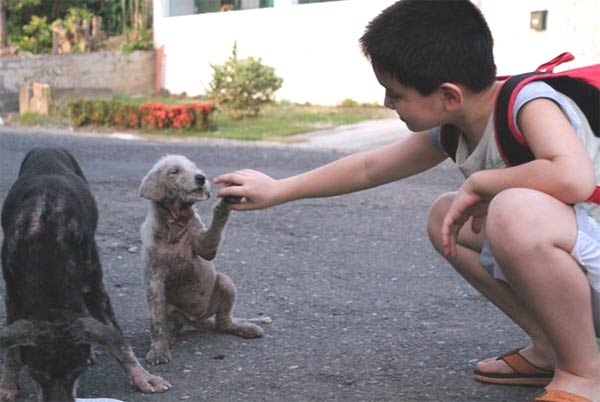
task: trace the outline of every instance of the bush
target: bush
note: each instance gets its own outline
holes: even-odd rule
[[[141,113],[142,127],[152,129],[170,128],[181,129],[185,129],[196,128],[201,130],[205,130],[209,129],[211,125],[210,116],[213,110],[209,104],[203,103],[190,103],[172,106],[159,103],[150,102],[142,104],[139,108]]]
[[[221,65],[211,65],[214,73],[206,95],[217,108],[228,113],[234,118],[239,119],[247,117],[256,117],[263,105],[273,101],[275,92],[281,87],[284,80],[276,75],[274,68],[264,65],[261,60],[253,57],[239,59],[237,55],[237,44],[234,45],[230,58]]]
[[[23,26],[23,35],[18,40],[17,44],[20,50],[36,54],[48,52],[52,49],[52,33],[50,25],[47,21],[46,17],[40,17],[33,15],[30,21],[27,25]]]
[[[73,126],[78,127],[88,123],[88,114],[86,110],[86,101],[82,100],[78,100],[69,103],[67,107],[68,112],[68,116]]]
[[[177,105],[167,105],[156,102],[148,102],[138,105],[118,101],[100,100],[78,100],[68,103],[68,115],[72,125],[77,127],[87,124],[92,124],[135,129],[139,128],[156,129],[193,129],[208,130],[212,127],[211,116],[213,109],[210,104],[197,102]]]
[[[360,106],[358,105],[360,104],[356,101],[350,98],[346,98],[338,105],[341,107],[346,107],[351,108]]]
[[[128,104],[121,103],[117,103],[114,108],[112,112],[112,122],[114,126],[121,128],[126,128],[135,129],[140,127],[140,113],[137,106]]]

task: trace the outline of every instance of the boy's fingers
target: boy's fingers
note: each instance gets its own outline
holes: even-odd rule
[[[238,185],[233,185],[231,186],[225,187],[219,190],[217,194],[217,196],[221,198],[224,197],[244,197],[245,193],[243,187]]]
[[[237,177],[235,173],[227,173],[229,174],[224,174],[216,177],[212,180],[216,183],[221,184],[231,183],[232,184],[240,184],[239,181],[239,177]]]
[[[246,201],[242,201],[242,202],[231,204],[229,206],[231,210],[238,211],[245,211],[253,209],[253,206],[249,203]]]
[[[457,253],[456,248],[456,239],[461,226],[457,219],[455,219],[447,215],[444,220],[442,227],[442,246],[446,255],[452,257],[456,257]]]
[[[250,169],[243,169],[239,170],[229,173],[223,174],[218,176],[213,179],[214,182],[219,184],[238,185],[242,185],[244,182],[244,177],[246,177],[253,173],[257,173]]]

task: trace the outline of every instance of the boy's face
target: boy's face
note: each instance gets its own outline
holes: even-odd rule
[[[430,95],[424,96],[414,89],[401,84],[388,73],[384,72],[373,66],[376,78],[385,90],[384,106],[396,112],[401,120],[405,123],[410,130],[414,132],[428,130],[442,124],[444,109],[443,104],[437,90]]]

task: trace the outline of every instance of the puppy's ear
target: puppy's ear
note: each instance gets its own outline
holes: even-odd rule
[[[152,201],[159,202],[163,200],[166,196],[165,192],[163,188],[159,182],[159,170],[152,170],[143,179],[138,191],[140,196],[144,198],[148,199]]]

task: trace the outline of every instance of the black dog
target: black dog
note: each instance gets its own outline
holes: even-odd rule
[[[119,363],[137,388],[144,392],[165,392],[171,385],[160,377],[150,374],[140,365],[131,348],[124,339],[103,284],[102,270],[94,237],[98,219],[97,207],[86,180],[76,159],[67,150],[50,148],[36,148],[28,153],[22,162],[18,178],[9,191],[2,208],[2,226],[4,234],[2,249],[2,268],[6,286],[5,301],[8,327],[0,333],[0,343],[6,350],[0,390],[0,401],[13,401],[17,394],[19,375],[22,365],[27,365],[35,384],[40,401],[74,401],[78,379],[91,361],[92,345],[98,345],[107,349]]]

